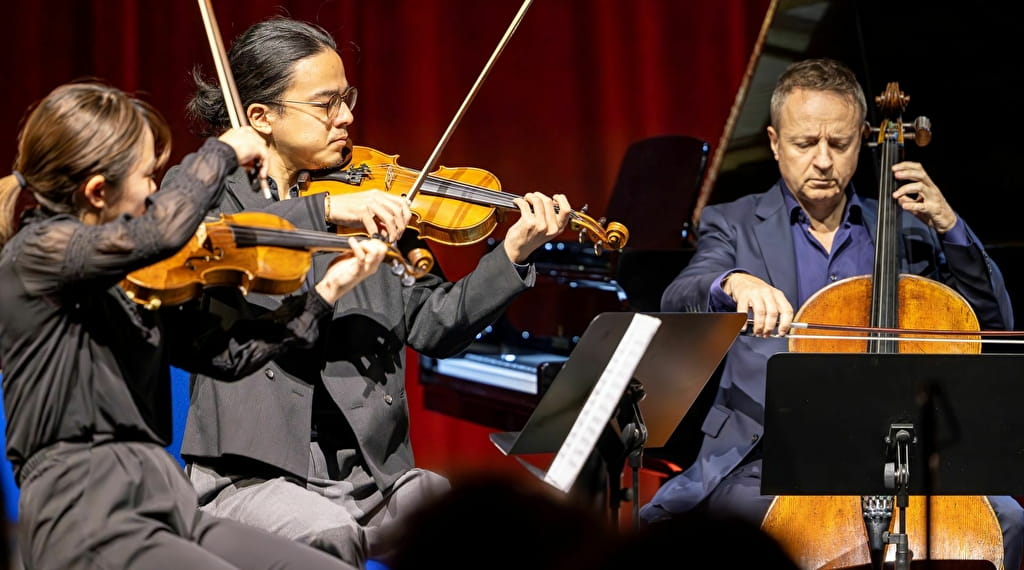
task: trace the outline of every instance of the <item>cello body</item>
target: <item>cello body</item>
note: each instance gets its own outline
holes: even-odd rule
[[[871,561],[860,496],[779,496],[773,501],[761,527],[776,539],[801,569],[868,568]],[[977,567],[1003,568],[1003,543],[998,519],[985,496],[912,496],[907,511],[906,530],[914,560],[957,561],[957,568]],[[898,286],[898,304],[902,309],[897,328],[936,330],[964,330],[965,336],[951,338],[949,342],[896,341],[900,353],[980,353],[980,336],[968,334],[979,329],[978,321],[970,306],[957,292],[941,283],[920,276],[900,275]],[[839,281],[819,291],[808,300],[795,317],[796,321],[869,326],[872,277],[864,276]],[[801,339],[803,331],[793,330],[789,350],[801,352],[868,352],[868,341]],[[895,546],[887,545],[884,559],[891,563],[895,557]],[[896,532],[897,517],[893,516],[889,531]],[[856,333],[834,332],[838,337]],[[930,338],[916,333],[913,338]]]
[[[849,278],[828,285],[807,299],[793,320],[813,324],[938,331],[964,331],[964,336],[933,335],[949,342],[900,340],[901,334],[888,332],[868,338],[857,332],[838,332],[825,339],[800,338],[815,335],[793,329],[789,336],[789,350],[798,352],[937,353],[981,353],[981,346],[978,319],[970,305],[959,293],[942,283],[922,276],[899,274],[900,206],[892,196],[897,187],[890,168],[902,159],[904,126],[898,115],[908,100],[893,82],[877,100],[888,113],[898,117],[884,121],[878,130],[882,152],[874,267],[872,275]],[[892,508],[892,497],[826,496],[776,496],[762,522],[762,529],[777,540],[800,568],[883,568],[897,561],[896,544],[880,544],[871,549],[864,504],[887,502],[888,533],[901,533],[900,519],[903,514],[910,561],[942,561],[941,568],[1004,568],[1004,547],[1001,529],[993,507],[985,496],[910,496],[904,511]],[[901,336],[928,339],[929,335],[915,334]]]

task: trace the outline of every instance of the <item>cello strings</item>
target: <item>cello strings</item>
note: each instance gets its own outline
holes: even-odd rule
[[[863,336],[832,335],[798,334],[782,335],[774,334],[769,337],[771,338],[808,339],[835,340],[853,340],[857,341],[876,340],[890,340],[896,342],[938,342],[972,344],[1024,344],[1024,339],[963,339],[912,337],[898,337],[869,335]]]

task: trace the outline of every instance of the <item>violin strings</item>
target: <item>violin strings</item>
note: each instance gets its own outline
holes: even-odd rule
[[[424,192],[433,195],[444,197],[452,197],[464,199],[488,206],[516,207],[512,200],[518,196],[508,193],[482,187],[455,180],[432,175],[428,175],[425,182],[430,182],[434,185],[433,189],[422,188]],[[418,172],[412,169],[384,164],[370,167],[372,171],[377,168],[392,169],[396,174],[395,179],[405,182],[414,182]]]
[[[230,227],[236,242],[240,246],[250,243],[257,246],[260,236],[274,243],[266,244],[282,247],[296,247],[302,249],[307,249],[311,247],[338,248],[349,249],[349,245],[352,240],[362,241],[370,238],[366,236],[342,236],[311,230],[297,228],[292,229],[261,227],[242,224],[232,223]],[[412,267],[397,248],[393,245],[389,245],[387,257],[400,262],[409,274],[418,277],[423,273]]]
[[[517,209],[513,199],[523,197],[518,195],[482,187],[447,178],[428,175],[421,190],[425,194],[434,196],[458,198],[485,206],[494,206]],[[405,182],[415,182],[417,171],[407,168],[383,164],[376,166],[369,166],[371,171],[377,168],[389,168],[396,172],[395,179]],[[580,221],[584,219],[583,214],[571,210],[570,217],[575,220]],[[553,205],[556,214],[560,209],[557,203]],[[433,189],[426,187],[427,182],[434,183]]]
[[[275,228],[261,227],[235,223],[231,223],[230,228],[236,238],[236,242],[250,239],[256,241],[262,238],[272,241],[276,241],[275,245],[282,243],[304,248],[310,245],[323,246],[335,246],[347,248],[349,244],[349,236],[340,236],[312,230]]]

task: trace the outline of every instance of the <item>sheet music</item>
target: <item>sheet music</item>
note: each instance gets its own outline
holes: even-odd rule
[[[548,483],[564,492],[568,492],[593,449],[600,435],[610,419],[638,365],[662,322],[658,318],[637,313],[633,316],[625,333],[616,348],[608,364],[590,394],[568,435],[556,455],[544,479]]]

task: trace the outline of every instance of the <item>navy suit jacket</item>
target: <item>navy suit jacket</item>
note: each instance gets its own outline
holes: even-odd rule
[[[712,284],[721,274],[739,267],[781,290],[796,309],[798,293],[796,261],[790,221],[780,182],[767,192],[746,196],[729,203],[705,207],[701,216],[696,255],[662,294],[662,311],[707,311]],[[775,353],[787,350],[787,339],[766,339],[740,335],[723,361],[721,380],[715,400],[702,425],[704,438],[695,463],[682,473],[667,481],[641,511],[641,517],[650,522],[692,509],[712,492],[719,482],[742,462],[764,434],[763,419],[767,359]],[[1012,307],[1000,270],[985,252],[980,241],[968,227],[969,246],[943,245],[938,234],[912,215],[901,212],[900,272],[921,275],[944,283],[963,295],[978,316],[982,329],[1013,329]],[[878,201],[862,199],[865,222],[874,240]]]

